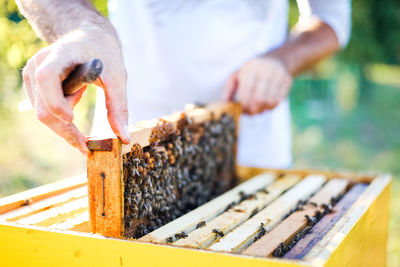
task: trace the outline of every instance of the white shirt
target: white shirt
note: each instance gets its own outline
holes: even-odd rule
[[[128,77],[128,107],[130,115],[129,121],[131,125],[141,120],[156,118],[184,108],[185,104],[195,102],[207,103],[221,101],[222,88],[230,74],[239,69],[245,62],[280,46],[285,43],[288,31],[288,2],[280,0],[175,0],[171,1],[151,0],[109,0],[109,18],[116,28],[121,40]],[[285,100],[274,109],[255,116],[241,115],[238,148],[238,163],[247,166],[283,168],[290,166],[292,161],[289,100]],[[324,1],[299,0],[300,19],[304,20],[317,16],[330,25],[336,32],[341,45],[346,44],[349,36],[350,22],[350,7],[349,0]],[[98,98],[94,123],[94,130],[99,127],[104,127],[105,118],[104,99]]]

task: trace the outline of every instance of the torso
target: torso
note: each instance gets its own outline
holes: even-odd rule
[[[287,2],[280,0],[244,0],[240,1],[222,0],[187,1],[182,0],[168,1],[155,0],[139,1],[110,0],[109,9],[110,19],[116,27],[121,39],[128,76],[128,105],[131,125],[140,120],[159,117],[177,110],[182,110],[185,104],[195,102],[207,103],[221,100],[222,88],[227,78],[247,61],[283,44],[287,35]],[[238,157],[239,164],[262,167],[286,167],[291,164],[290,125],[289,101],[285,100],[275,109],[256,116],[242,116],[240,127]],[[98,124],[100,116],[96,116]]]

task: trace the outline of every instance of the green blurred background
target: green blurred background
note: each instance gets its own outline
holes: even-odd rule
[[[390,236],[388,246],[388,266],[400,266],[400,137],[400,2],[385,0],[375,1],[359,0],[353,2],[352,29],[352,38],[347,48],[336,56],[320,64],[314,69],[296,80],[291,95],[292,122],[294,146],[294,167],[305,168],[321,168],[380,171],[393,173],[394,179],[391,207]],[[27,22],[18,12],[14,1],[0,0],[0,179],[0,196],[7,195],[52,181],[80,173],[85,171],[85,159],[76,151],[38,122],[33,111],[18,112],[18,103],[26,97],[22,85],[20,72],[27,60],[46,44],[38,39]],[[95,100],[94,89],[87,91],[77,109],[75,121],[85,133],[89,132]],[[294,25],[298,16],[296,1],[290,0],[290,24]],[[107,14],[106,1],[95,1],[95,4],[103,14]]]

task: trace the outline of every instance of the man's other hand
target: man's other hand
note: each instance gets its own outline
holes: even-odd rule
[[[251,114],[256,114],[276,107],[280,102],[286,98],[291,88],[293,79],[292,76],[287,69],[282,61],[275,57],[269,56],[264,56],[259,58],[253,59],[244,64],[239,70],[230,76],[224,88],[223,97],[226,100],[233,100],[234,96],[237,95],[237,99],[242,105],[244,113]]]

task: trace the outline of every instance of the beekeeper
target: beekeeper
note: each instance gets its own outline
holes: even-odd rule
[[[351,7],[349,0],[298,0],[299,22],[288,34],[288,0],[169,0],[109,0],[108,6],[109,18],[102,16],[93,6],[89,0],[20,0],[16,2],[21,12],[29,21],[36,33],[50,44],[30,58],[23,72],[24,85],[40,121],[84,153],[88,152],[84,136],[73,123],[73,108],[80,98],[84,90],[67,97],[63,96],[61,82],[76,65],[94,58],[102,59],[104,66],[102,77],[107,89],[98,93],[93,129],[96,134],[110,127],[124,143],[129,143],[128,121],[131,125],[140,120],[156,118],[178,110],[182,110],[185,104],[192,102],[206,103],[224,100],[235,100],[241,102],[245,114],[241,116],[238,149],[238,163],[249,166],[286,168],[292,163],[289,102],[287,98],[295,76],[343,47],[349,40]]]

